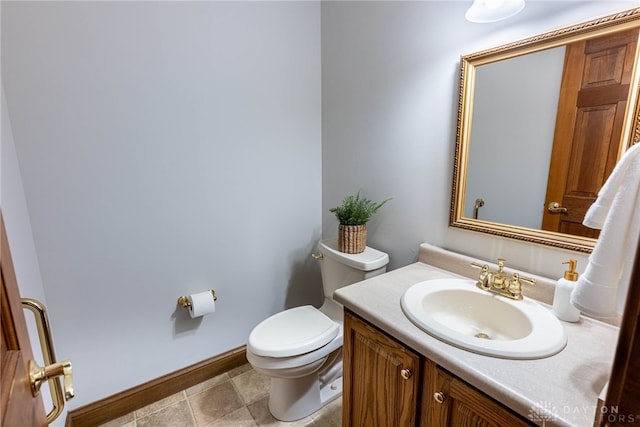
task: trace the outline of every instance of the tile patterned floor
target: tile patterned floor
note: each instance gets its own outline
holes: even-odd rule
[[[252,370],[251,365],[247,364],[161,400],[127,415],[102,425],[101,427],[261,427],[265,426],[280,427],[341,427],[341,398],[337,399],[317,412],[304,419],[290,423],[280,422],[272,417],[268,409],[269,378]]]

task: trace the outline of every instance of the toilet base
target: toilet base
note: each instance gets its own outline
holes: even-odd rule
[[[247,348],[247,359],[255,371],[270,377],[269,411],[277,419],[283,421],[295,421],[306,417],[315,412],[338,397],[342,395],[342,370],[343,366],[342,349],[342,325],[340,325],[339,335],[328,344],[317,350],[291,358],[277,358],[257,356]]]
[[[342,395],[342,376],[341,376],[326,384],[321,384],[317,374],[301,378],[292,379],[276,378],[272,377],[271,381],[269,403],[269,409],[272,415],[277,419],[283,421],[295,421],[306,417],[319,410],[324,406]]]

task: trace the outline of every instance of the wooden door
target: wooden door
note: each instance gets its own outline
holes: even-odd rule
[[[3,220],[0,213],[0,237],[1,241],[0,256],[1,310],[0,314],[2,331],[0,343],[0,376],[1,386],[0,401],[1,427],[7,427],[24,426],[35,427],[47,425],[43,402],[40,396],[33,398],[28,378],[28,363],[33,357],[18,287]]]
[[[549,172],[547,190],[541,229],[545,230],[597,238],[599,231],[581,225],[586,211],[595,200],[598,192],[610,174],[617,161],[622,144],[622,131],[632,76],[639,30],[635,29],[624,32],[572,43],[567,46]],[[566,208],[566,212],[549,212],[550,203],[556,203],[562,208]]]
[[[525,420],[510,410],[446,371],[439,368],[434,362],[426,360],[423,368],[424,378],[421,427],[430,427],[468,426],[481,427],[500,427],[504,426],[517,427],[531,426],[535,423]]]
[[[348,312],[345,312],[344,334],[343,425],[353,427],[407,427],[416,425],[418,386],[420,382],[420,371],[419,356],[401,344],[365,323]]]

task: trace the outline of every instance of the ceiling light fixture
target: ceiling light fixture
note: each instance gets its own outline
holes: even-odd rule
[[[525,0],[474,0],[472,6],[467,10],[465,17],[468,21],[476,23],[487,23],[499,21],[513,16],[520,12],[525,6]]]

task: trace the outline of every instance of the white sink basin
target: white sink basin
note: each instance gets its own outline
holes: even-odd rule
[[[546,357],[558,353],[566,346],[567,337],[562,324],[548,309],[529,299],[517,301],[476,288],[474,281],[466,279],[437,279],[418,283],[410,287],[404,294],[401,300],[401,305],[405,314],[414,324],[433,336],[458,347],[481,354],[511,359],[533,359]]]

